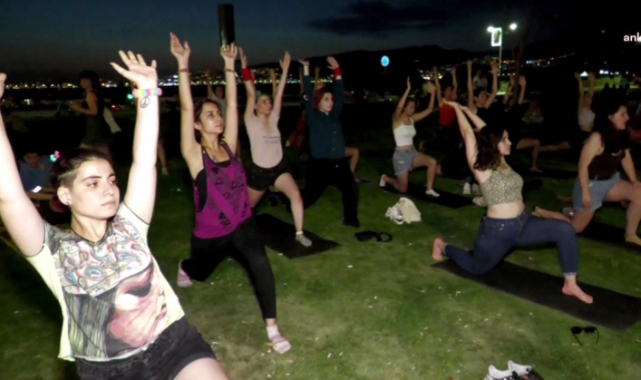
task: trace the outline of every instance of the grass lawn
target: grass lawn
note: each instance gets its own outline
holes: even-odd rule
[[[294,347],[286,354],[267,353],[267,340],[259,309],[242,267],[231,261],[224,262],[208,280],[189,289],[175,288],[190,322],[197,326],[216,353],[232,379],[445,379],[466,380],[483,379],[491,363],[504,370],[508,359],[533,365],[547,379],[636,379],[641,371],[641,323],[620,334],[600,327],[600,342],[595,346],[596,337],[582,336],[583,347],[575,342],[569,327],[588,325],[583,321],[431,268],[431,241],[438,236],[470,248],[484,209],[472,206],[456,210],[417,201],[423,222],[399,226],[384,218],[385,210],[399,199],[378,189],[377,182],[382,171],[391,172],[391,132],[382,145],[366,124],[350,132],[370,142],[359,146],[363,152],[358,174],[373,181],[361,188],[359,212],[362,228],[390,232],[395,238],[389,244],[359,243],[353,236],[355,229],[343,227],[339,192],[330,188],[316,205],[306,212],[306,229],[342,244],[337,250],[292,261],[274,251],[268,252],[277,282],[279,327]],[[75,366],[57,359],[61,321],[59,306],[31,266],[16,253],[0,243],[0,343],[1,379],[22,380],[33,379],[52,380],[75,379]],[[174,285],[178,262],[189,254],[189,238],[193,222],[193,202],[191,189],[181,176],[181,161],[172,161],[173,175],[160,178],[155,215],[149,235],[150,245],[167,279]],[[641,271],[641,256],[615,247],[581,239],[580,281],[641,297],[638,275]],[[517,251],[507,260],[531,268],[560,276],[555,249]],[[562,205],[554,196],[571,194],[572,181],[544,180],[544,187],[527,195],[528,205],[539,204],[556,208]],[[623,226],[624,212],[610,207],[597,214],[597,219]],[[457,181],[439,178],[435,187],[460,193],[461,187]],[[264,205],[258,210],[291,221],[284,208]],[[424,182],[424,171],[411,174],[413,182]],[[125,180],[126,170],[118,176]]]

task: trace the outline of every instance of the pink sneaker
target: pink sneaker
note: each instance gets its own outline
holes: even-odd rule
[[[181,266],[182,264],[182,260],[179,264],[177,280],[177,285],[180,287],[191,287],[193,284],[190,278],[187,274],[182,268]]]

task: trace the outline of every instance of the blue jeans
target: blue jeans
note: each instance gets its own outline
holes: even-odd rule
[[[557,246],[559,260],[564,276],[576,275],[578,268],[578,241],[574,230],[571,224],[558,220],[539,218],[524,212],[519,217],[508,219],[497,219],[486,217],[482,218],[475,242],[473,254],[465,250],[447,244],[443,251],[444,255],[453,261],[462,268],[474,275],[481,275],[487,273],[500,263],[513,246],[523,246],[554,242]]]

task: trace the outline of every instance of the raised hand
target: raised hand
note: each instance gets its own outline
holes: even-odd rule
[[[510,79],[510,86],[514,86],[516,83],[516,79],[515,75],[511,75],[509,79]]]
[[[427,85],[427,89],[430,94],[433,96],[436,90],[435,85],[430,81],[428,81]]]
[[[299,59],[298,62],[303,66],[309,66],[310,64],[310,62],[306,60],[303,60]]]
[[[471,72],[472,70],[472,62],[471,60],[467,60],[467,66],[468,72]]]
[[[320,73],[320,69],[321,71],[320,67],[316,66],[318,67],[315,67],[315,74],[317,77]]]
[[[5,73],[0,73],[0,99],[1,99],[4,93],[5,88],[5,84],[7,76]]]
[[[522,75],[519,76],[519,80],[518,82],[520,86],[525,86],[526,84],[526,77]]]
[[[220,48],[220,53],[225,63],[225,68],[232,68],[233,70],[234,65],[234,61],[235,61],[238,55],[238,49],[233,42],[231,45],[224,46]]]
[[[411,88],[411,84],[410,77],[408,77],[407,80],[407,90],[410,90]]]
[[[491,73],[494,75],[498,73],[498,64],[495,60],[491,65]]]
[[[187,41],[184,42],[184,45],[180,43],[180,41],[177,36],[170,32],[170,46],[172,55],[181,63],[187,64],[189,59],[190,53],[190,48]]]
[[[335,58],[330,56],[330,57],[327,58],[327,62],[329,63],[329,67],[332,71],[333,70],[339,67],[339,65]]]
[[[239,51],[241,59],[241,66],[243,69],[248,67],[247,58],[242,48],[239,48]]]
[[[590,81],[594,81],[595,77],[595,76],[594,72],[590,72],[589,74],[588,72],[588,80]]]
[[[450,71],[452,76],[455,76],[456,74],[456,68],[457,67],[453,66]]]
[[[574,78],[577,80],[581,80],[580,74],[577,72],[574,73]]]
[[[211,79],[212,75],[212,72],[211,68],[208,68],[206,72],[206,75],[208,79]]]
[[[286,51],[284,56],[282,60],[279,61],[281,69],[284,71],[287,71],[290,65],[291,61],[291,57],[288,51]]]
[[[119,55],[126,66],[127,66],[128,70],[113,62],[110,63],[118,73],[127,79],[135,83],[139,89],[153,89],[157,88],[158,78],[156,68],[156,60],[152,61],[150,66],[147,65],[141,54],[136,55],[130,50],[126,55],[124,51],[119,51]]]
[[[271,80],[274,81],[276,80],[276,73],[274,69],[269,69],[268,73]]]

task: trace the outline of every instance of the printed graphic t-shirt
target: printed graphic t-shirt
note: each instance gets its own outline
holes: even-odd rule
[[[171,324],[183,317],[184,313],[176,295],[162,274],[148,246],[147,239],[148,225],[139,218],[122,202],[113,220],[109,222],[106,234],[99,242],[91,243],[77,236],[73,232],[60,229],[45,222],[45,237],[43,249],[39,254],[26,258],[36,269],[60,303],[63,315],[63,324],[59,357],[71,361],[78,358],[94,361],[105,361],[129,357],[146,348]]]

